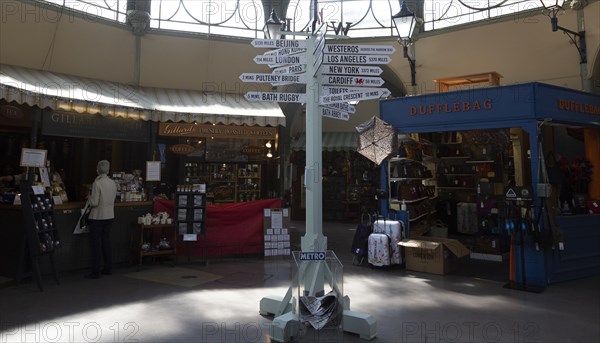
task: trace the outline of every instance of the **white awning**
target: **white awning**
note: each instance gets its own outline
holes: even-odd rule
[[[354,132],[324,132],[322,138],[322,149],[325,151],[356,151],[358,144],[358,133]],[[298,138],[292,145],[292,150],[305,150],[306,144],[306,135],[302,133]]]
[[[216,93],[207,93],[200,91],[138,87],[125,84],[73,76],[2,64],[0,68],[0,98],[12,102],[56,110],[74,111],[80,113],[100,114],[104,116],[131,118],[151,121],[196,122],[200,123],[272,126],[285,126],[285,116],[277,103],[247,101],[242,94]]]

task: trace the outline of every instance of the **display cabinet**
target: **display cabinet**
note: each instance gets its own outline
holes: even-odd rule
[[[176,261],[176,252],[177,232],[175,224],[153,224],[149,225],[141,224],[136,224],[131,234],[132,249],[132,253],[136,255],[139,259],[139,265],[142,265],[143,259],[145,257],[170,256],[174,264]]]
[[[206,185],[202,184],[198,184],[189,190],[176,192],[175,197],[175,219],[177,227],[177,232],[182,235],[185,234],[204,234],[206,226]]]
[[[201,183],[207,184],[207,193],[215,203],[231,203],[258,200],[262,199],[262,165],[259,163],[210,163],[186,162],[184,165],[183,179],[186,184]]]
[[[250,163],[248,164],[237,164],[237,172],[236,195],[237,202],[241,202],[257,200],[261,198],[261,164]]]
[[[25,262],[29,256],[32,276],[41,291],[43,290],[41,279],[40,263],[42,258],[48,257],[55,280],[59,283],[57,270],[55,265],[54,256],[55,250],[61,247],[61,243],[54,213],[53,201],[50,193],[45,191],[44,186],[33,186],[28,182],[25,181],[21,183],[21,199],[23,211],[26,238],[23,242],[23,247],[21,250],[21,262],[19,266],[17,278],[18,284],[25,273]]]
[[[409,212],[409,222],[415,222],[427,217],[436,212],[435,204],[436,196],[436,192],[432,169],[434,168],[431,143],[427,141],[421,141],[406,135],[399,135],[400,147],[397,156],[390,158],[388,164],[389,172],[390,208],[397,210],[404,210]]]

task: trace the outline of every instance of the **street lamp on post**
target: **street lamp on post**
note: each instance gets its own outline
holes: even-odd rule
[[[417,23],[417,19],[414,13],[410,11],[403,0],[400,0],[400,11],[396,14],[392,16],[392,20],[396,29],[400,44],[402,45],[404,57],[409,61],[411,72],[411,85],[416,87],[416,79],[415,60],[409,56],[408,47],[412,42],[412,36]]]
[[[564,0],[540,0],[544,8],[545,14],[550,17],[551,23],[551,27],[553,32],[560,30],[567,34],[577,49],[580,56],[580,64],[584,64],[587,63],[587,53],[585,35],[585,31],[581,31],[577,32],[564,28],[558,25],[558,20],[557,15],[559,11],[563,9]]]
[[[273,9],[269,18],[266,22],[263,31],[265,35],[265,38],[270,39],[280,39],[282,35],[282,28],[283,24],[276,13],[275,9]]]

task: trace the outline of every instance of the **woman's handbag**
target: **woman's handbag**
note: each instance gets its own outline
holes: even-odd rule
[[[76,223],[75,228],[73,233],[76,234],[88,233],[89,231],[89,223],[88,221],[91,210],[91,206],[90,206],[86,203],[85,207],[79,211],[81,211],[81,214]]]

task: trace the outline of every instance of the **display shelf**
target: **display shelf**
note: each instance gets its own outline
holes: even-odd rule
[[[259,163],[211,163],[185,162],[184,167],[183,180],[187,183],[206,183],[208,186],[207,192],[214,195],[214,199],[213,203],[231,203],[258,200],[262,199],[262,165]]]
[[[176,263],[176,258],[177,228],[175,224],[154,224],[150,225],[140,224],[136,224],[132,230],[131,235],[132,252],[138,257],[140,266],[142,265],[144,257],[167,256],[171,256],[173,263]],[[163,247],[161,242],[167,242],[168,247]],[[166,237],[170,237],[170,241],[166,241]],[[161,233],[157,238],[157,231]]]
[[[178,234],[204,234],[206,226],[206,203],[207,197],[205,192],[206,188],[206,185],[200,185],[199,190],[190,192],[175,192],[175,218]]]
[[[27,181],[21,182],[21,197],[25,229],[25,236],[24,245],[21,251],[21,262],[18,268],[17,277],[17,284],[25,274],[25,269],[26,251],[28,251],[32,277],[36,282],[40,291],[43,291],[40,264],[41,258],[47,256],[56,282],[59,283],[58,275],[54,260],[54,252],[61,247],[61,243],[54,213],[54,208],[51,194],[39,186],[33,186]]]

